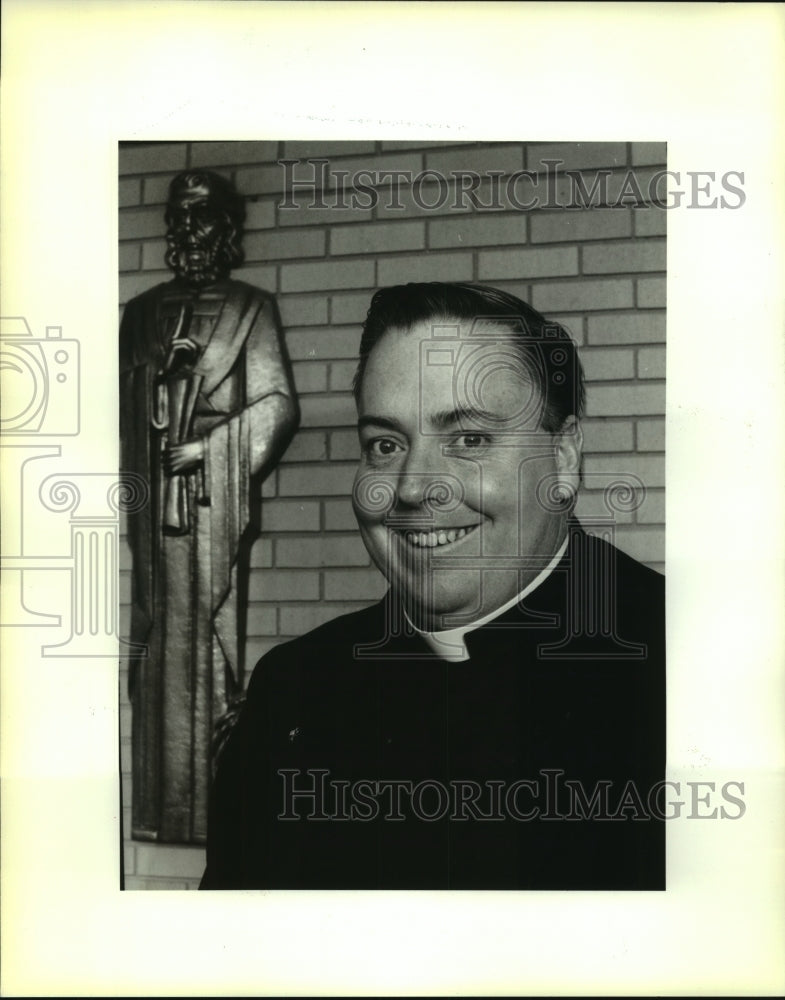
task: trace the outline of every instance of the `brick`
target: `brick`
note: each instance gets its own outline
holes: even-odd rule
[[[587,380],[594,381],[603,381],[634,378],[635,372],[635,358],[633,350],[619,349],[593,349],[585,349],[581,354],[581,359]]]
[[[333,462],[319,467],[318,474],[310,467],[282,467],[280,471],[280,492],[283,497],[329,495],[347,495],[351,493],[357,463],[344,464]]]
[[[311,395],[300,400],[301,418],[301,426],[306,427],[337,426],[354,426],[357,420],[356,409],[353,396],[347,394],[336,394],[332,395]]]
[[[271,470],[268,474],[262,484],[261,493],[261,498],[269,498],[277,496],[277,470]]]
[[[372,176],[371,180],[366,176],[358,178],[360,183],[377,188],[381,191],[392,184],[403,186],[410,183],[423,169],[423,156],[417,152],[403,151],[396,151],[371,157],[367,156],[357,156],[330,163],[328,168],[327,181],[330,188],[340,184],[350,188],[354,180],[354,175],[361,171],[369,171]],[[403,172],[404,176],[396,180],[390,178],[382,179],[381,175],[388,171]],[[334,171],[349,171],[349,176],[339,182],[334,176]]]
[[[379,286],[392,285],[413,281],[463,281],[472,279],[472,253],[425,253],[418,255],[379,260]]]
[[[309,531],[319,531],[320,517],[319,503],[315,501],[293,501],[277,499],[266,502],[262,510],[262,524],[266,532]]]
[[[363,323],[366,317],[369,308],[372,295],[366,291],[358,294],[335,295],[331,297],[332,322],[341,324],[354,323]],[[359,333],[356,344],[359,348]],[[354,350],[355,357],[358,351]]]
[[[282,227],[293,226],[324,226],[339,224],[370,222],[373,218],[373,207],[367,204],[367,196],[361,201],[352,202],[351,193],[347,192],[346,198],[342,201],[336,201],[336,196],[326,193],[323,200],[314,203],[296,204],[296,207],[283,207],[279,202],[277,206],[278,225]]]
[[[665,386],[658,384],[647,384],[630,386],[592,386],[587,392],[587,415],[592,417],[599,416],[623,416],[661,414],[665,413]]]
[[[272,566],[272,541],[268,538],[258,538],[254,543],[251,550],[249,563],[251,568],[266,568]]]
[[[246,195],[269,194],[279,194],[284,191],[286,179],[284,168],[277,163],[251,167],[242,167],[236,171],[235,180],[237,190]]]
[[[287,346],[292,360],[328,360],[357,359],[361,332],[359,327],[349,327],[335,326],[330,328],[319,328],[308,330],[292,330],[287,333]]]
[[[583,266],[584,273],[617,273],[643,271],[664,271],[666,266],[665,240],[647,240],[642,242],[632,243],[628,240],[624,243],[591,245],[582,248]]]
[[[300,429],[282,457],[281,462],[285,463],[321,461],[327,459],[326,433],[319,431],[305,431]]]
[[[426,216],[430,218],[436,215],[454,215],[461,212],[470,212],[474,203],[467,193],[462,195],[455,182],[440,183],[435,179],[431,180],[427,179],[412,188],[403,187],[383,189],[379,189],[379,200],[375,210],[375,217],[380,220],[388,220]]]
[[[588,321],[588,344],[618,344],[665,343],[665,313],[654,313],[646,314],[641,312],[621,315],[601,316],[589,316]]]
[[[140,876],[151,876],[201,878],[205,867],[205,852],[203,848],[195,847],[159,845],[136,843],[136,874]]]
[[[664,562],[665,550],[665,531],[654,528],[637,528],[633,526],[625,527],[617,528],[615,542],[620,549],[639,561],[647,564]]]
[[[634,512],[610,510],[605,500],[604,491],[588,491],[582,488],[579,493],[575,511],[576,515],[586,530],[591,532],[591,521],[597,518],[604,519],[613,514],[616,523],[634,523]]]
[[[376,568],[366,570],[362,569],[328,570],[324,572],[324,594],[325,600],[378,600],[385,594],[388,588],[388,583]]]
[[[319,573],[314,570],[292,570],[272,569],[270,570],[255,571],[250,574],[248,595],[251,602],[258,601],[277,602],[289,600],[300,601],[319,599]]]
[[[126,874],[125,885],[126,890],[131,891],[148,891],[155,890],[162,891],[183,890],[187,883],[181,879],[157,878],[141,878],[134,876],[129,878]]]
[[[334,431],[329,434],[330,444],[330,458],[333,460],[359,460],[360,454],[360,449],[357,431],[354,429],[342,431]]]
[[[127,174],[148,173],[173,170],[177,171],[186,169],[186,143],[173,143],[151,142],[139,144],[121,144],[119,151],[119,174]]]
[[[627,154],[626,144],[619,142],[576,142],[530,146],[526,150],[526,165],[528,169],[545,172],[544,160],[562,160],[558,170],[596,168],[611,168],[625,165]]]
[[[299,296],[281,296],[278,300],[278,305],[284,327],[326,324],[328,320],[328,298],[322,295],[306,297]]]
[[[169,173],[161,175],[156,175],[148,176],[143,179],[143,200],[146,205],[164,205],[168,200],[170,185],[177,173]]]
[[[371,288],[374,284],[374,261],[346,260],[299,264],[284,264],[281,269],[281,290],[285,292],[315,290],[320,289],[359,288]]]
[[[636,424],[637,451],[642,452],[661,452],[665,450],[665,419],[653,419],[651,420],[639,420]]]
[[[411,222],[389,223],[335,228],[331,229],[330,251],[333,255],[390,252],[421,249],[425,248],[425,222],[413,221]]]
[[[553,248],[514,250],[498,250],[481,252],[479,256],[479,268],[478,272],[480,280],[491,279],[545,277],[578,274],[578,250],[574,247],[558,247]]]
[[[293,258],[323,256],[326,246],[326,234],[320,230],[286,231],[255,233],[245,236],[244,245],[247,260],[273,260]]]
[[[233,272],[232,276],[238,280],[242,280],[256,287],[276,293],[278,289],[277,274],[277,270],[275,266],[255,264],[257,265],[244,266]]]
[[[595,453],[633,450],[633,426],[631,421],[618,421],[590,420],[586,419],[582,423],[584,439],[584,455]]]
[[[313,157],[328,158],[362,154],[370,154],[375,152],[376,144],[374,140],[349,140],[345,141],[325,140],[286,140],[283,145],[283,156],[287,158],[306,158]]]
[[[349,498],[340,498],[342,499],[324,501],[325,527],[326,531],[344,531],[357,529],[357,521]]]
[[[667,231],[667,224],[668,214],[667,210],[654,206],[638,207],[633,210],[634,230],[636,236],[665,236]]]
[[[131,610],[129,605],[120,608],[119,623],[119,635],[127,639],[130,635]]]
[[[195,142],[191,144],[190,166],[195,168],[204,167],[228,166],[277,160],[279,143],[275,141],[240,141],[214,142]]]
[[[329,386],[330,390],[340,392],[351,391],[354,377],[357,367],[357,361],[353,359],[346,361],[337,361],[330,364]]]
[[[130,547],[127,542],[127,537],[121,535],[118,548],[119,568],[122,570],[130,570],[132,565],[132,555]]]
[[[165,260],[166,244],[163,240],[144,242],[142,245],[142,266],[143,270],[161,270],[167,267]]]
[[[596,208],[604,205],[619,210],[626,206],[635,209],[641,205],[646,205],[658,197],[655,181],[661,173],[656,169],[636,169],[570,171],[553,179],[540,173],[535,191],[541,196],[541,207],[547,208],[550,201],[562,206],[579,209]],[[524,200],[519,192],[519,200]]]
[[[352,534],[321,536],[312,538],[298,539],[280,538],[276,540],[276,565],[283,567],[314,567],[367,566],[371,561],[357,531]]]
[[[481,174],[491,170],[502,171],[507,175],[523,168],[523,150],[519,144],[505,144],[497,146],[475,148],[465,147],[454,150],[435,150],[426,154],[425,163],[427,169],[438,171],[445,176],[452,172],[461,171],[472,171]]]
[[[453,219],[435,220],[429,223],[428,232],[428,244],[430,248],[459,247],[474,247],[501,244],[522,244],[526,242],[526,218],[522,213],[514,215],[488,214],[479,216],[469,216]]]
[[[569,210],[541,212],[531,215],[531,243],[595,240],[629,236],[631,232],[631,210],[624,208],[592,208],[585,210]]]
[[[247,636],[268,636],[277,634],[277,619],[276,608],[253,603],[249,604],[247,618]],[[271,570],[267,572],[275,572]]]
[[[292,368],[295,386],[298,394],[303,393],[323,392],[327,390],[327,364],[309,360],[307,361],[293,363]]]
[[[640,308],[664,308],[666,304],[666,278],[646,278],[638,280],[637,289],[637,303]]]
[[[281,635],[299,636],[311,631],[326,622],[345,614],[357,611],[367,606],[368,600],[362,603],[318,604],[284,607],[280,608],[281,620]]]
[[[664,166],[667,164],[667,144],[664,142],[633,142],[631,145],[631,161],[634,166],[641,165],[650,165],[654,164]]]
[[[614,480],[625,475],[635,476],[643,482],[645,488],[664,486],[665,467],[663,456],[647,455],[618,455],[616,456],[586,456],[584,460],[584,481],[587,489],[604,489]]]
[[[636,514],[637,522],[643,524],[665,524],[665,490],[647,490],[646,494]]]
[[[118,263],[119,271],[137,271],[140,265],[140,248],[138,244],[122,244],[119,246]]]
[[[139,205],[141,201],[141,180],[134,178],[121,178],[118,183],[118,206],[122,208]]]
[[[151,272],[134,272],[121,275],[119,281],[120,304],[123,305],[136,296],[162,282],[170,280],[172,276],[170,272],[166,271]]]
[[[633,292],[632,281],[625,279],[604,279],[604,280],[560,282],[532,286],[532,303],[536,309],[546,313],[551,310],[574,311],[630,308],[633,304]]]
[[[418,148],[426,149],[458,146],[465,145],[472,145],[475,143],[465,143],[455,142],[449,139],[435,141],[423,140],[392,140],[382,141],[381,145],[383,150],[391,149],[390,150]]]
[[[119,226],[119,236],[120,240],[140,239],[155,237],[162,239],[166,230],[162,211],[156,208],[137,208],[126,210],[120,213]]]
[[[245,226],[246,232],[258,229],[269,229],[275,227],[275,203],[270,200],[246,200],[246,215]]]
[[[664,347],[652,347],[648,348],[643,348],[638,351],[638,377],[643,379],[660,378],[664,378],[666,373],[666,355]]]

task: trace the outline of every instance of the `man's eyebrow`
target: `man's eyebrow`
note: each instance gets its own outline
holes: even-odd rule
[[[358,418],[358,430],[366,426],[372,426],[381,427],[396,431],[401,431],[400,424],[391,418],[375,415],[367,415]]]
[[[478,407],[467,406],[438,411],[429,415],[428,420],[433,427],[440,430],[467,424],[478,424],[484,426],[497,426],[501,418],[496,414]]]

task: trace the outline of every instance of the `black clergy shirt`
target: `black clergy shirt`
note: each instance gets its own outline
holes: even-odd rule
[[[395,627],[403,618],[392,594],[371,608],[333,620],[302,637],[272,649],[255,668],[242,714],[221,757],[211,799],[206,869],[201,888],[357,889],[664,889],[664,837],[659,790],[665,767],[664,578],[572,523],[567,551],[551,575],[516,607],[465,636],[470,660],[449,663],[435,656],[420,636]]]

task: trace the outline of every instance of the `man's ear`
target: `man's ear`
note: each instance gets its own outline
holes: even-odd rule
[[[554,435],[555,457],[559,483],[565,494],[574,498],[579,490],[583,441],[583,436],[580,422],[576,416],[572,415],[567,417],[559,431]]]

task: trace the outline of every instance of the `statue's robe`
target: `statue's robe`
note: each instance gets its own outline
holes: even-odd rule
[[[147,646],[147,656],[131,663],[129,687],[133,710],[132,830],[134,838],[196,844],[205,842],[211,742],[216,721],[242,696],[248,556],[257,521],[252,510],[263,477],[289,441],[297,421],[297,409],[273,296],[242,282],[228,280],[194,293],[175,280],[158,286],[129,301],[121,322],[120,347],[122,469],[142,476],[151,488],[149,504],[128,520],[128,536],[133,558],[131,640]],[[184,305],[192,314],[186,336],[198,346],[198,357],[189,370],[200,384],[189,437],[204,440],[203,465],[183,477],[187,494],[188,524],[186,532],[168,536],[162,526],[167,477],[162,472],[161,455],[167,433],[154,427],[157,386]]]

